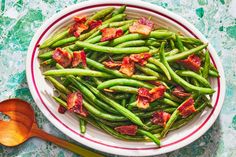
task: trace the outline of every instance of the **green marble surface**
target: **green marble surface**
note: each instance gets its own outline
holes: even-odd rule
[[[220,115],[211,129],[200,138],[191,144],[183,148],[167,154],[161,155],[161,157],[188,157],[192,156],[205,157],[236,157],[236,0],[146,0],[149,2],[161,6],[182,16],[192,23],[208,38],[215,48],[222,61],[226,77],[227,86],[226,91],[226,96],[223,107]],[[28,46],[36,30],[40,27],[43,22],[57,12],[72,4],[78,3],[81,1],[72,0],[0,0],[0,88],[0,101],[12,97],[17,97],[26,100],[32,104],[36,112],[36,115],[39,126],[48,132],[57,136],[71,140],[63,134],[51,124],[39,110],[34,102],[27,86],[25,70],[25,63]],[[13,156],[26,157],[45,157],[49,156],[56,157],[75,157],[76,155],[63,149],[59,148],[53,144],[42,141],[38,139],[32,139],[21,145],[13,148],[7,148],[0,145],[0,157],[9,157]]]

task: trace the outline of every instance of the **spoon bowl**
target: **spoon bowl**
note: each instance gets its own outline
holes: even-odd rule
[[[56,144],[73,152],[81,155],[84,156],[102,157],[103,156],[96,153],[95,153],[68,142],[64,140],[51,135],[38,128],[35,118],[34,111],[30,104],[20,99],[10,99],[0,102],[0,112],[9,117],[9,120],[0,119],[0,144],[11,147],[21,144],[27,140],[32,137],[38,137],[42,139]]]

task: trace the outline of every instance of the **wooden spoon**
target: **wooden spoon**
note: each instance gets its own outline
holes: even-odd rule
[[[64,140],[57,137],[51,135],[38,128],[35,118],[33,109],[30,104],[22,100],[18,99],[9,99],[4,101],[0,102],[0,112],[10,117],[10,121],[1,120],[0,118],[0,144],[12,147],[12,146],[16,146],[24,142],[30,138],[33,137],[38,137],[44,140],[49,141],[58,145],[59,146],[86,157],[88,156],[91,157],[102,157],[102,155],[100,155],[80,147],[74,144],[67,142]]]

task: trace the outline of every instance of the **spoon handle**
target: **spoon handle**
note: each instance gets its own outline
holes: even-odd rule
[[[96,153],[83,148],[79,146],[68,142],[62,139],[49,134],[38,128],[36,124],[34,124],[31,131],[31,137],[38,137],[42,139],[53,143],[59,146],[69,150],[77,154],[81,155],[85,157],[105,157],[101,155]]]

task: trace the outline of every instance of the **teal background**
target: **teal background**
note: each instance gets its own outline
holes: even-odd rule
[[[196,26],[210,41],[217,51],[223,64],[227,84],[225,101],[220,115],[211,129],[200,138],[191,144],[183,148],[167,154],[162,155],[159,157],[188,157],[192,156],[205,157],[236,157],[236,0],[146,0],[149,2],[163,7],[180,15]],[[27,49],[32,38],[37,29],[41,26],[43,22],[54,14],[70,5],[81,2],[76,0],[17,0],[0,0],[0,64],[0,101],[12,97],[17,97],[26,100],[32,104],[36,112],[36,115],[39,126],[49,133],[59,136],[67,140],[71,140],[63,134],[51,124],[39,110],[34,102],[27,86],[25,68],[25,64]],[[63,149],[59,148],[53,144],[36,139],[31,139],[25,143],[14,148],[7,148],[0,145],[0,157],[9,157],[13,156],[26,157],[45,157],[49,156],[56,157],[75,157],[76,155]]]

